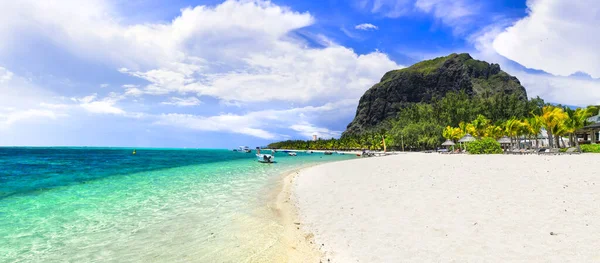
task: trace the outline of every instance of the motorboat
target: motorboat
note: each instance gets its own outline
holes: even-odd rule
[[[297,153],[295,152],[288,152],[288,155],[291,156],[297,156]]]
[[[247,153],[251,153],[251,149],[247,146],[239,146],[239,150],[237,151]]]
[[[263,163],[273,163],[275,162],[275,158],[273,150],[272,149],[272,154],[261,154],[260,148],[257,148],[257,152],[256,157],[257,157],[257,161]]]

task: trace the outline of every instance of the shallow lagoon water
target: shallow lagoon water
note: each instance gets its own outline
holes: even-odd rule
[[[0,148],[0,235],[3,243],[0,247],[0,262],[260,262],[271,261],[284,251],[280,241],[282,227],[269,207],[273,193],[285,172],[318,163],[353,158],[348,155],[299,154],[296,158],[283,153],[276,153],[277,164],[261,164],[255,161],[254,155],[223,150],[173,149],[137,149],[137,155],[131,155],[132,149],[118,148]]]

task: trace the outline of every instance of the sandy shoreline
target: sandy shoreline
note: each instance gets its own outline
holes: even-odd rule
[[[273,206],[273,211],[283,227],[282,243],[285,248],[284,254],[279,258],[275,262],[320,262],[323,255],[314,242],[313,234],[305,232],[305,230],[301,225],[296,203],[292,198],[293,184],[297,176],[302,169],[297,169],[285,174],[280,184],[275,191],[276,197]]]
[[[560,156],[522,156],[490,155],[486,156],[423,154],[404,154],[378,158],[369,158],[329,163],[302,169],[293,182],[286,177],[287,188],[292,186],[291,201],[298,209],[302,233],[314,233],[314,238],[323,259],[333,262],[573,262],[600,262],[600,167],[598,155]]]

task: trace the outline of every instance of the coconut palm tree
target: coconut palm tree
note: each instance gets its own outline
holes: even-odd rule
[[[498,139],[503,136],[504,132],[503,128],[500,126],[493,125],[489,125],[485,130],[484,138],[485,137],[490,137],[496,139]]]
[[[560,136],[566,132],[564,125],[565,121],[568,119],[568,115],[560,108],[552,106],[546,106],[542,108],[542,115],[539,116],[539,119],[543,126],[547,131],[550,144],[550,147],[554,147],[555,141],[558,148],[559,135]],[[555,140],[552,139],[556,136]]]
[[[503,124],[504,128],[504,133],[511,138],[512,143],[510,144],[513,144],[515,139],[519,136],[522,130],[522,125],[521,121],[515,118],[513,118],[508,120]],[[517,146],[520,147],[520,145]]]
[[[531,138],[535,138],[536,144],[536,148],[539,148],[539,144],[538,137],[541,132],[542,126],[540,119],[535,116],[534,117],[528,118],[523,121],[524,126],[526,127],[527,133],[531,136],[530,139],[531,141]]]
[[[567,109],[566,112],[569,118],[565,121],[564,128],[569,135],[571,146],[574,140],[574,142],[578,150],[581,151],[578,139],[576,137],[575,132],[580,129],[584,127],[588,124],[587,119],[592,116],[597,112],[597,107],[592,106],[585,108],[578,108],[575,110]]]

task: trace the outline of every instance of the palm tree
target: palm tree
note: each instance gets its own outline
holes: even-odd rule
[[[503,136],[504,132],[503,128],[499,126],[494,125],[490,125],[485,129],[484,136],[485,137],[490,137],[496,139],[498,139]]]
[[[535,138],[536,142],[536,148],[539,148],[539,144],[538,137],[541,132],[542,126],[540,119],[535,116],[534,117],[528,118],[523,121],[523,123],[527,130],[527,133],[532,137],[530,138]]]
[[[591,106],[584,109],[582,108],[578,108],[575,110],[571,110],[569,108],[566,112],[569,118],[565,122],[565,129],[569,136],[571,146],[574,140],[574,142],[578,150],[581,151],[578,139],[575,134],[576,131],[584,127],[588,124],[587,121],[588,118],[594,115],[598,108]]]
[[[542,110],[542,115],[539,116],[539,119],[543,126],[547,131],[550,144],[550,147],[554,147],[555,140],[557,147],[559,147],[558,143],[558,139],[560,135],[565,133],[564,122],[568,119],[568,115],[560,108],[552,106],[545,106]],[[556,137],[554,142],[553,137]]]
[[[486,130],[490,123],[489,119],[488,119],[484,116],[480,114],[479,114],[476,119],[471,122],[473,128],[473,132],[472,135],[479,138],[484,137],[485,135]]]
[[[519,136],[522,129],[522,125],[521,121],[515,118],[513,118],[508,120],[503,124],[504,128],[504,132],[511,138],[511,142]],[[517,146],[520,148],[520,145]]]

